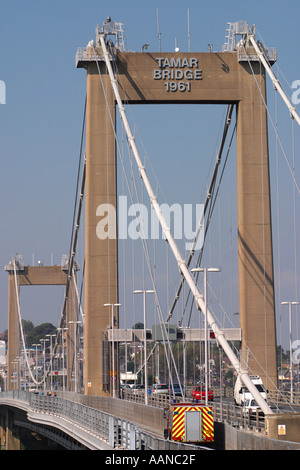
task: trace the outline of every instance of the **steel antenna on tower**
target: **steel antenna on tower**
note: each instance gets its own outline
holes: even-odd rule
[[[190,52],[191,46],[191,40],[190,31],[189,16],[189,7],[187,10],[187,16],[188,32],[188,52]]]

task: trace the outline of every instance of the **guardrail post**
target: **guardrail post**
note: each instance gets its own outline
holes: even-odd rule
[[[123,433],[123,420],[121,419],[116,421],[116,429],[117,439],[117,443],[120,447],[122,445]]]
[[[115,447],[114,430],[114,418],[113,416],[109,416],[109,445],[113,448]]]
[[[130,429],[129,440],[130,438],[129,446],[130,450],[136,450],[136,434],[134,425],[130,424]]]

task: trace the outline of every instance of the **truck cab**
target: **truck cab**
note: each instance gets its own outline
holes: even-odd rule
[[[235,404],[239,406],[243,406],[246,401],[247,400],[254,399],[254,398],[247,388],[243,383],[239,376],[236,381],[236,382],[234,390],[234,398]],[[267,394],[269,392],[265,390],[261,377],[257,375],[250,375],[249,377],[261,395],[266,401],[267,399]]]

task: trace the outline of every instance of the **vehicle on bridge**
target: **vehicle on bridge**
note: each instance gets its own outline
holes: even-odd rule
[[[151,394],[169,394],[170,390],[168,385],[166,384],[153,384],[151,388]]]
[[[133,393],[136,394],[140,393],[144,393],[145,391],[145,386],[142,384],[138,384],[136,385],[131,388]]]
[[[124,395],[124,391],[127,390],[131,390],[131,389],[130,385],[125,383],[126,384],[120,384],[120,395],[122,399]]]
[[[177,383],[172,383],[174,384],[169,385],[170,394],[176,396],[183,396],[184,398],[185,394],[184,387],[181,385]]]
[[[121,371],[120,376],[120,384],[123,385],[128,385],[131,387],[135,386],[138,380],[138,375],[130,371],[128,371],[123,373]]]
[[[189,403],[183,403],[179,404],[175,404],[166,409],[164,417],[167,419],[167,426],[164,432],[164,437],[169,440],[190,443],[213,442],[214,438],[214,427],[212,407],[208,407],[203,405],[197,405]]]
[[[196,386],[192,391],[192,396],[193,400],[196,400],[205,401],[206,395],[206,391],[204,386]],[[208,401],[213,401],[213,391],[212,389],[208,389]]]
[[[235,387],[234,390],[234,400],[236,405],[240,405],[243,406],[246,401],[254,398],[247,388],[243,383],[239,376],[236,381]],[[249,377],[260,393],[262,397],[266,400],[267,400],[267,395],[268,391],[265,390],[261,377],[257,375],[250,375]]]
[[[260,407],[258,405],[255,399],[251,398],[252,399],[247,399],[243,406],[243,413],[244,417],[251,419],[256,419],[258,415],[259,418],[264,418],[264,414]]]

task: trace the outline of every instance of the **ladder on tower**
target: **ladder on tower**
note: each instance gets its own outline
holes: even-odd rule
[[[235,40],[235,35],[236,25],[237,24],[228,22],[227,25],[226,33],[228,33],[225,36],[226,42],[223,44],[222,49],[223,52],[231,52],[234,50]]]
[[[223,52],[231,52],[235,50],[236,50],[236,37],[239,36],[243,36],[247,34],[249,29],[248,24],[243,20],[235,22],[228,22],[227,25],[226,33],[227,33],[225,36],[226,42],[223,44],[222,49]]]

